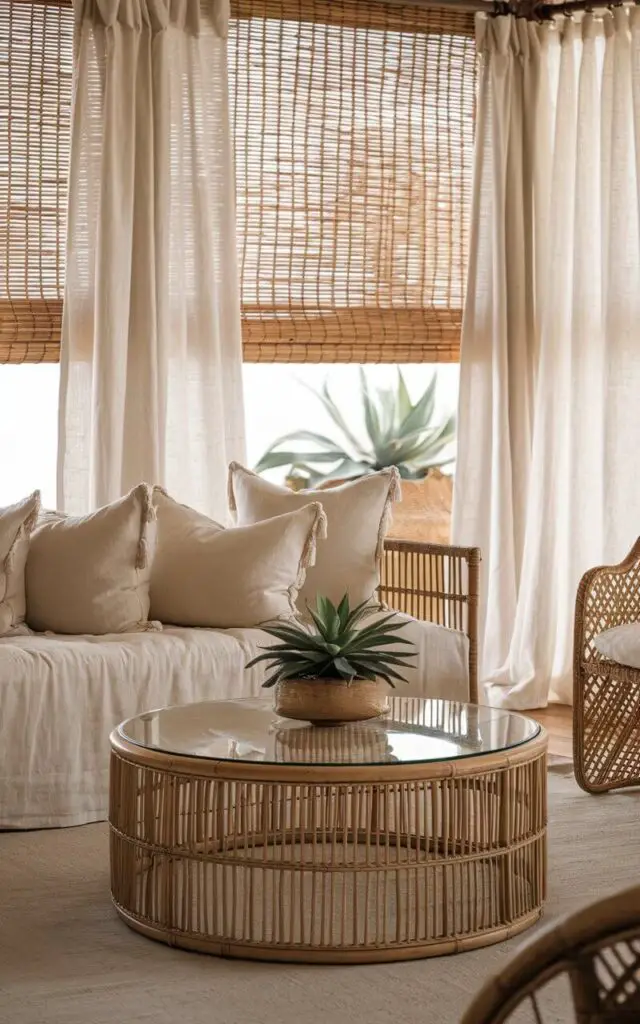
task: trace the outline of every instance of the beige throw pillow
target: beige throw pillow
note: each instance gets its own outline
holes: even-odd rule
[[[387,469],[326,490],[306,490],[295,492],[267,481],[236,463],[231,463],[229,470],[229,503],[239,526],[256,523],[301,507],[311,501],[320,501],[326,513],[328,535],[314,568],[309,571],[299,597],[299,607],[302,612],[306,604],[314,605],[318,592],[337,603],[347,591],[353,604],[372,599],[379,584],[380,564],[385,536],[390,517],[391,503],[400,497],[399,475],[396,469]]]
[[[325,535],[325,516],[319,503],[308,503],[300,509],[256,525],[227,529],[198,512],[175,501],[158,487],[154,491],[158,522],[158,546],[151,579],[151,615],[166,624],[222,628],[249,628],[279,617],[288,617],[295,613],[295,602],[307,568],[314,560],[317,539]]]
[[[25,592],[25,571],[31,535],[36,523],[40,507],[40,492],[37,491],[22,501],[0,510],[0,636],[8,635],[22,628],[25,633],[24,624],[26,607]]]
[[[27,622],[34,630],[68,634],[102,634],[137,631],[155,627],[148,622],[150,576],[156,537],[155,515],[149,486],[141,483],[126,496],[84,517],[48,515],[33,535],[27,565]]]

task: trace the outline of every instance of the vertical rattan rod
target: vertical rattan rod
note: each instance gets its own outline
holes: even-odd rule
[[[478,704],[478,611],[480,584],[480,567],[481,557],[479,548],[472,548],[467,556],[468,570],[468,617],[467,628],[470,648],[469,653],[469,699],[471,703]]]

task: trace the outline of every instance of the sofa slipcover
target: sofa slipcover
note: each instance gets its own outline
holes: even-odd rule
[[[98,636],[36,635],[0,638],[0,705],[3,741],[0,747],[0,828],[35,828],[78,825],[107,818],[108,808],[109,733],[120,721],[144,711],[172,704],[263,695],[264,664],[247,671],[244,665],[255,655],[259,644],[273,642],[257,629],[218,630],[166,627],[162,631]],[[469,640],[465,633],[402,616],[406,623],[405,636],[416,642],[418,655],[408,674],[408,685],[398,684],[397,695],[469,699]]]

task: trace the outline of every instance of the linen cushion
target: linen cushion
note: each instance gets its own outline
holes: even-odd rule
[[[252,526],[227,529],[200,513],[175,501],[159,487],[154,492],[158,521],[158,547],[151,580],[151,615],[166,624],[219,628],[249,628],[269,620],[294,614],[298,591],[304,580],[306,568],[314,561],[317,537],[324,536],[325,516],[319,503],[306,503],[302,508]]]
[[[640,669],[640,621],[619,626],[605,631],[594,638],[593,642],[598,652],[608,659],[623,665]]]
[[[327,517],[327,540],[320,553],[315,567],[308,572],[306,582],[300,592],[299,605],[302,610],[306,604],[314,606],[318,592],[336,603],[348,591],[352,605],[373,598],[380,579],[380,561],[392,503],[400,497],[399,475],[396,469],[387,469],[326,490],[306,490],[295,492],[267,481],[236,463],[231,463],[229,470],[229,503],[239,526],[255,523],[300,507],[312,500],[321,502]]]
[[[0,510],[0,636],[7,635],[24,628],[26,607],[25,590],[25,570],[31,535],[39,513],[40,503],[40,492],[36,491],[24,500]]]
[[[148,629],[150,572],[155,548],[156,526],[150,486],[141,483],[124,497],[84,517],[62,516],[48,512],[33,535],[27,565],[27,622],[34,630],[68,634],[87,634],[98,635]]]

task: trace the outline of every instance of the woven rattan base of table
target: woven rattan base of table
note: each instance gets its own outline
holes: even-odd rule
[[[306,962],[359,963],[417,958],[458,952],[505,940],[533,924],[540,915],[545,893],[546,853],[546,734],[508,751],[446,762],[339,766],[252,763],[166,755],[128,742],[114,732],[112,739],[110,814],[112,897],[118,913],[134,930],[172,945],[223,956]]]

